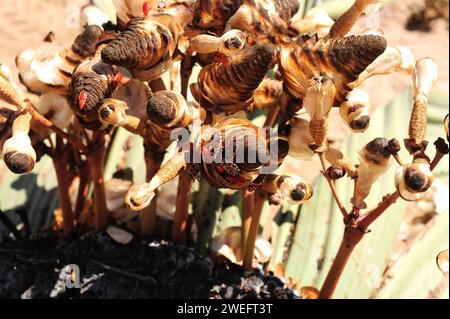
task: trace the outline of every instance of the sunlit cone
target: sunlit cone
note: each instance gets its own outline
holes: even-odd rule
[[[214,63],[204,67],[199,74],[198,81],[198,87],[200,95],[200,105],[208,110],[230,114],[246,109],[253,101],[253,92],[263,80],[267,72],[273,65],[276,54],[276,48],[272,45],[259,44],[243,50],[238,54],[234,55],[228,64],[218,63]]]
[[[260,174],[260,170],[265,163],[261,157],[268,154],[268,149],[266,137],[260,129],[248,120],[236,118],[229,116],[219,121],[210,129],[205,128],[201,138],[199,148],[202,154],[202,159],[212,158],[214,161],[203,160],[201,165],[204,178],[213,186],[219,188],[225,188],[238,190],[247,188]]]
[[[79,66],[74,73],[71,80],[69,90],[70,105],[74,113],[85,118],[86,121],[94,120],[98,118],[97,112],[100,102],[111,95],[116,86],[120,83],[121,74],[116,71],[115,67],[107,64],[102,61],[100,55],[104,46],[104,44],[98,48],[94,57],[86,60],[81,64]]]
[[[182,95],[174,91],[160,91],[150,97],[147,104],[147,111],[148,117],[152,123],[162,129],[170,131],[176,128],[185,128],[191,123],[193,119],[198,118],[198,110],[189,105]]]
[[[368,35],[369,36],[350,36],[344,38],[340,37],[329,39],[320,39],[316,36],[311,37],[303,36],[296,42],[282,45],[280,49],[279,68],[283,79],[285,92],[293,98],[300,100],[297,110],[302,107],[301,101],[304,100],[309,81],[315,77],[320,76],[326,76],[331,78],[336,88],[336,94],[334,105],[338,106],[347,99],[347,95],[351,90],[349,84],[355,81],[362,72],[379,56],[385,51],[387,45],[384,37]]]
[[[122,32],[102,49],[101,57],[104,62],[110,64],[124,67],[131,71],[134,77],[141,80],[148,81],[158,78],[170,66],[173,55],[183,31],[173,16],[165,14],[157,14],[152,16],[130,20],[125,31]]]

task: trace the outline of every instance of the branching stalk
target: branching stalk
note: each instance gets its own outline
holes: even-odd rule
[[[352,216],[346,226],[341,245],[326,278],[321,290],[319,297],[321,299],[331,299],[352,252],[357,245],[368,231],[371,224],[376,220],[399,198],[399,193],[395,191],[392,195],[386,196],[382,202],[376,207],[360,217]],[[437,147],[437,152],[430,168],[432,170],[435,168],[444,155]]]
[[[319,153],[319,156],[322,167],[323,172],[322,172],[328,183],[333,195],[336,202],[344,218],[344,221],[347,221],[349,219],[349,215],[345,208],[345,207],[338,193],[333,181],[327,176],[326,171],[327,171],[325,155],[324,153]]]

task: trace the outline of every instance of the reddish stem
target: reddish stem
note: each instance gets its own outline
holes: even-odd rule
[[[176,203],[176,208],[173,225],[172,232],[172,238],[175,243],[184,244],[186,241],[186,234],[188,219],[189,215],[188,212],[190,197],[190,191],[192,182],[187,170],[185,170],[180,173],[179,178]]]
[[[106,150],[104,143],[104,136],[102,132],[94,132],[94,137],[89,146],[90,151],[86,155],[91,175],[93,180],[94,194],[95,227],[98,231],[106,228],[108,217],[108,210],[106,204],[106,198],[104,180],[104,165]]]
[[[158,78],[149,82],[149,85],[153,93],[155,93],[159,91],[165,91],[166,89],[166,87],[163,80],[160,78]]]
[[[247,241],[247,237],[249,233],[251,224],[251,219],[254,209],[254,192],[250,192],[246,189],[241,191],[242,214],[243,223],[242,232],[241,238],[242,252],[245,252],[245,246]]]
[[[254,198],[253,211],[249,218],[245,221],[249,223],[249,228],[247,233],[245,249],[243,250],[244,254],[243,265],[246,270],[251,270],[252,268],[254,254],[255,244],[258,233],[261,215],[265,200],[264,196],[260,192],[256,192],[256,194],[252,192]]]
[[[264,127],[272,127],[279,113],[279,107],[273,106],[274,107],[270,107],[265,120]]]
[[[75,219],[78,220],[84,208],[85,201],[88,195],[89,189],[90,176],[89,173],[88,168],[85,163],[83,163],[78,167],[79,169],[79,183],[77,196],[75,204],[75,212],[74,210]]]
[[[156,223],[157,211],[156,212],[158,192],[156,191],[153,199],[149,207],[145,208],[142,213],[140,223],[140,231],[142,235],[149,236],[153,234],[154,228]],[[161,166],[163,158],[163,154],[156,149],[154,145],[148,145],[144,144],[145,152],[146,174],[146,181],[149,182]]]
[[[381,216],[400,196],[398,192],[395,192],[388,196],[376,207],[367,213],[361,216],[351,216],[347,223],[342,242],[340,247],[325,280],[320,293],[319,298],[324,299],[331,299],[335,290],[351,254],[354,249],[364,236],[371,224]],[[442,158],[443,154],[437,151],[430,167],[431,170],[435,170],[434,169]]]
[[[324,153],[319,153],[319,156],[322,167],[323,172],[323,175],[327,181],[332,192],[334,198],[344,218],[344,221],[348,221],[349,217],[349,215],[345,208],[345,207],[338,193],[334,183],[329,177],[326,173],[327,172],[326,161]]]
[[[52,159],[55,170],[56,175],[58,184],[58,190],[60,202],[61,207],[63,215],[63,227],[64,231],[68,232],[73,228],[74,224],[74,218],[69,192],[69,188],[70,184],[68,178],[68,171],[67,167],[68,163],[68,156],[67,151],[62,149],[62,139],[58,138],[57,141],[57,149],[52,156]]]
[[[384,200],[374,209],[366,214],[360,217],[357,221],[358,226],[362,229],[367,230],[371,224],[385,212],[400,196],[398,192],[397,191],[390,195]]]
[[[332,296],[337,286],[338,282],[335,278],[340,278],[351,255],[354,249],[364,236],[364,232],[352,225],[345,228],[344,236],[336,256],[326,278],[319,295],[319,299],[330,299]]]

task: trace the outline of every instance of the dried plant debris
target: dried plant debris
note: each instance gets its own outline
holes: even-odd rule
[[[200,255],[192,248],[163,242],[147,241],[136,238],[128,245],[118,244],[104,233],[93,233],[78,237],[61,237],[51,233],[32,240],[22,241],[5,240],[0,245],[0,298],[79,298],[83,299],[100,298],[185,298],[189,299],[204,298],[298,298],[292,291],[286,288],[283,281],[270,274],[266,276],[257,270],[247,275],[240,266],[227,262],[216,264],[209,258]],[[67,289],[68,277],[74,284],[79,280],[80,288]],[[73,265],[79,266],[79,278],[74,278]]]

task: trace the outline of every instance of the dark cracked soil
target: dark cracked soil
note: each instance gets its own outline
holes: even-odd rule
[[[245,273],[241,267],[230,263],[213,263],[209,257],[200,256],[193,248],[168,243],[133,240],[129,245],[118,244],[107,235],[102,233],[93,233],[80,236],[60,237],[53,233],[46,233],[29,240],[16,241],[6,238],[0,243],[0,298],[79,298],[83,299],[102,298],[175,298],[186,299],[211,298],[298,298],[291,290],[285,288],[283,282],[270,274],[266,276],[256,269],[253,273]],[[71,264],[78,264],[80,272],[80,289],[64,289],[68,272],[64,268]]]

